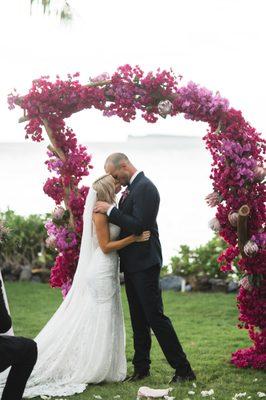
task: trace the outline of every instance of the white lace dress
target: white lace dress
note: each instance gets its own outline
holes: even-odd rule
[[[56,396],[67,396],[84,391],[88,383],[98,383],[104,381],[116,382],[124,380],[126,373],[125,340],[123,316],[121,302],[117,252],[112,252],[104,255],[98,244],[95,231],[92,235],[94,243],[94,249],[91,261],[83,280],[77,285],[73,284],[72,288],[56,312],[39,334],[35,340],[38,346],[38,358],[37,363],[27,384],[23,397],[30,398],[41,395]],[[109,223],[110,235],[112,240],[117,239],[119,232],[119,227]]]

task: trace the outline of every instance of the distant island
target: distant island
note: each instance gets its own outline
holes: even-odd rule
[[[142,136],[134,135],[128,135],[127,141],[134,140],[153,139],[161,139],[165,140],[169,139],[173,140],[180,139],[192,139],[194,138],[199,139],[201,138],[197,136],[179,135],[160,134],[149,134],[145,135],[140,135]]]

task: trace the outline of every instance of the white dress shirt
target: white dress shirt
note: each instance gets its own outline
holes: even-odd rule
[[[131,185],[136,177],[141,171],[136,171],[132,176],[130,179],[129,184]],[[116,205],[111,205],[107,211],[107,216],[109,216],[112,210],[115,206]]]

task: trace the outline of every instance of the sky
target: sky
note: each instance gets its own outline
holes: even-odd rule
[[[183,75],[185,83],[191,80],[215,92],[219,90],[220,94],[229,99],[231,106],[242,111],[247,120],[260,132],[266,132],[265,112],[266,96],[266,63],[265,52],[266,32],[265,15],[266,7],[265,0],[120,0],[99,0],[95,1],[79,0],[68,0],[72,7],[74,18],[71,23],[63,24],[54,16],[43,16],[40,7],[34,6],[30,16],[30,0],[9,0],[1,3],[0,24],[0,43],[1,65],[0,88],[0,108],[1,122],[0,142],[24,142],[23,124],[18,124],[18,119],[21,115],[21,109],[9,111],[6,102],[7,94],[15,87],[21,95],[28,92],[33,79],[49,74],[52,78],[58,73],[62,78],[68,73],[81,72],[81,82],[87,83],[89,78],[104,72],[112,73],[122,64],[140,65],[146,72],[159,68],[173,69],[175,73]],[[203,136],[206,129],[205,124],[186,121],[182,116],[158,120],[157,124],[148,124],[140,117],[129,125],[116,117],[111,118],[103,117],[98,110],[87,110],[77,114],[69,119],[68,123],[76,132],[80,142],[126,140],[127,135],[161,134]]]

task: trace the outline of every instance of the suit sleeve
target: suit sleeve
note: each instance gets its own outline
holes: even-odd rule
[[[124,230],[132,234],[140,235],[144,230],[150,230],[155,223],[158,212],[160,200],[159,194],[155,186],[151,185],[143,185],[134,190],[133,205],[133,210],[131,215],[123,214],[120,210],[115,207],[112,209],[109,218],[110,222],[114,223]]]
[[[5,303],[2,290],[2,283],[0,280],[0,333],[4,333],[8,331],[11,328],[12,324],[11,318],[8,313]]]

